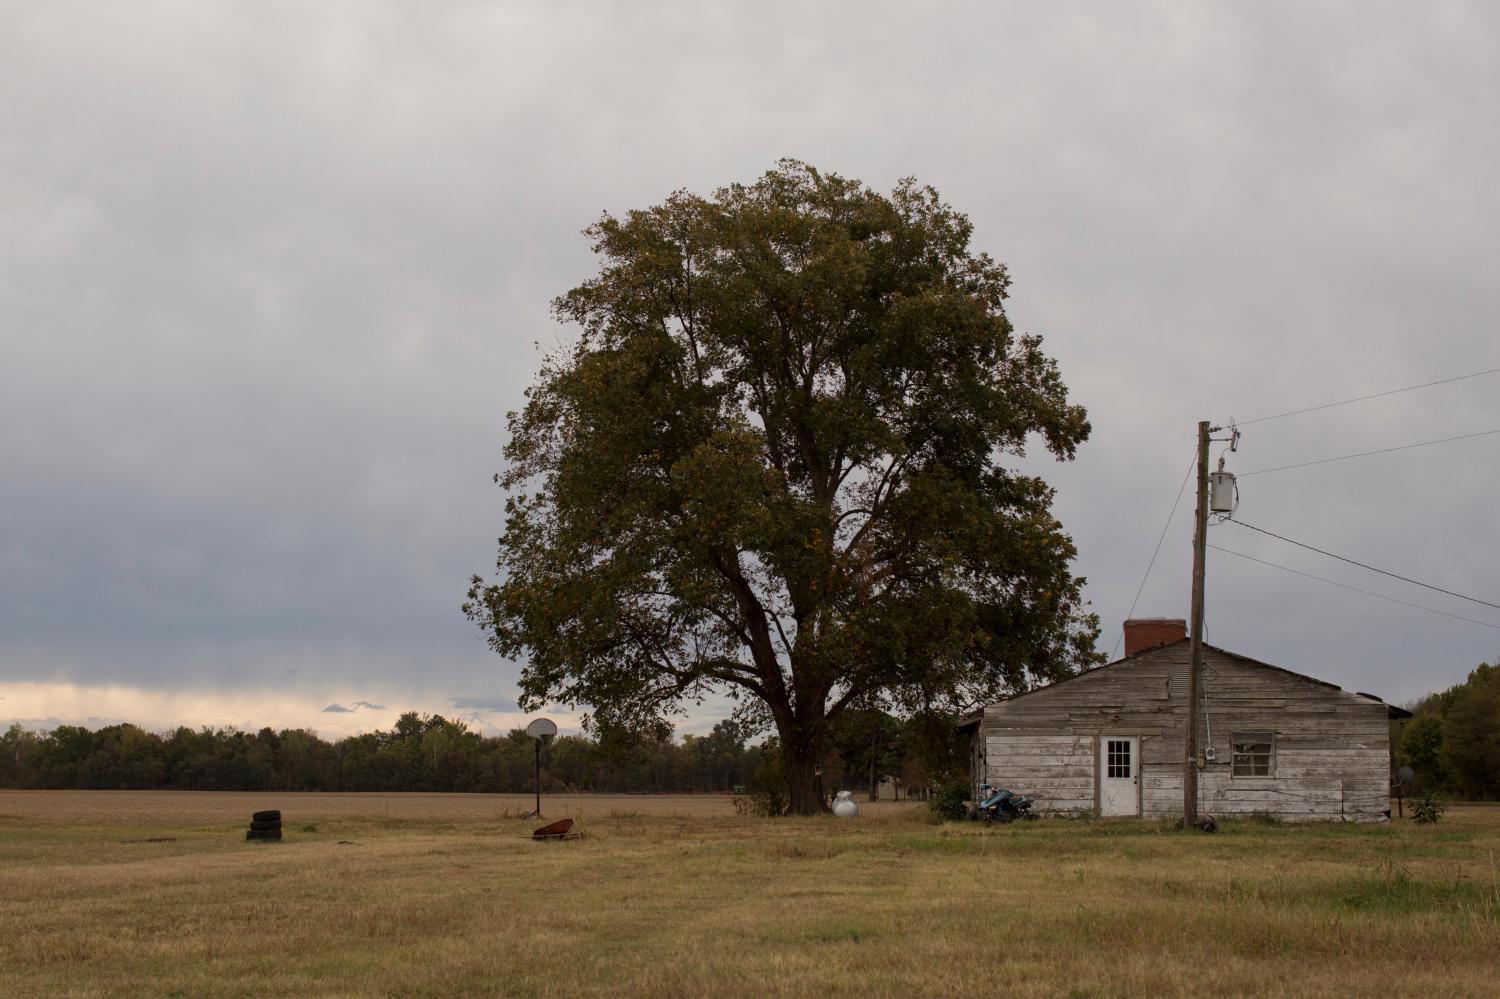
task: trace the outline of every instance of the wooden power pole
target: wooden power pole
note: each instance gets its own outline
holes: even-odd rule
[[[1208,471],[1210,436],[1212,429],[1208,421],[1198,423],[1197,491],[1191,605],[1191,631],[1190,664],[1187,688],[1188,705],[1184,746],[1184,828],[1193,826],[1198,821],[1198,739],[1201,705],[1200,678],[1203,659],[1204,596],[1206,565],[1206,537],[1209,510]]]

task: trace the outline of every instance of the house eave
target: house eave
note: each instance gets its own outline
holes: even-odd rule
[[[954,726],[955,731],[962,732],[977,728],[982,722],[984,713],[982,707],[970,714],[960,717]]]
[[[1171,643],[1142,650],[1114,661],[1082,671],[1074,675],[1004,697],[993,703],[1008,702],[1115,667],[1126,662],[1162,649],[1189,643],[1190,639],[1184,638]],[[1248,656],[1204,643],[1204,648],[1252,665],[1272,670],[1336,691],[1346,690],[1337,684],[1258,660]],[[1385,702],[1378,696],[1364,692],[1348,692],[1386,706],[1391,719],[1409,718],[1413,715],[1405,709]],[[983,716],[982,708],[977,712],[961,719],[957,727],[961,730],[977,725]]]

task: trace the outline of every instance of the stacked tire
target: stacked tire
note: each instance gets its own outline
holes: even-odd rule
[[[246,834],[246,840],[277,841],[282,840],[281,813],[278,809],[253,812],[249,830]]]

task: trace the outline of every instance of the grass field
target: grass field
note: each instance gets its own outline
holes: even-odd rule
[[[547,818],[572,814],[585,836],[569,843],[531,843],[522,796],[218,794],[0,791],[0,995],[516,995],[987,994],[1088,996],[1413,994],[1495,995],[1500,982],[1500,809],[1453,808],[1437,827],[1229,824],[1219,835],[1179,834],[1152,823],[1043,821],[1001,828],[929,824],[917,806],[866,804],[859,820],[749,820],[722,797],[599,797],[545,800]],[[283,808],[286,840],[264,846],[242,840],[251,809]]]

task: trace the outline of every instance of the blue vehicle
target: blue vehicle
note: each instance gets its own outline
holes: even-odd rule
[[[1040,817],[1031,811],[1032,801],[1027,797],[1002,788],[993,788],[988,783],[979,784],[978,798],[975,808],[975,818],[986,822],[1009,823],[1019,819],[1034,820]]]

